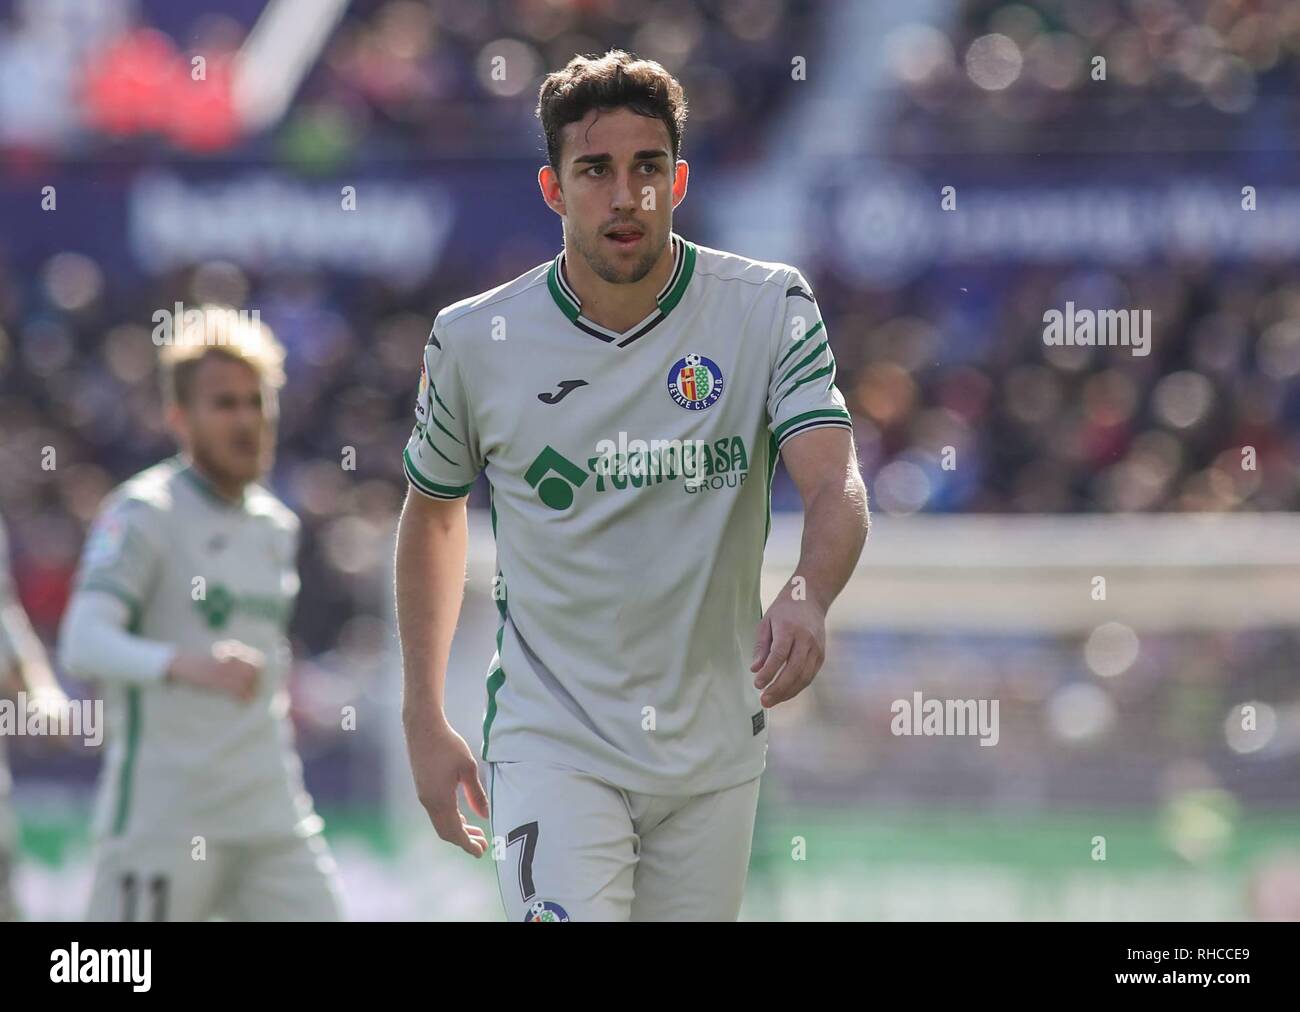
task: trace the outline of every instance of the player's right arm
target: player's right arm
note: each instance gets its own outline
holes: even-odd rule
[[[79,677],[110,683],[142,685],[156,684],[169,679],[224,693],[246,701],[253,698],[264,659],[258,652],[234,641],[216,644],[208,654],[181,652],[175,645],[143,637],[134,632],[142,608],[152,592],[165,551],[156,541],[158,526],[150,504],[128,498],[112,504],[97,518],[84,550],[72,598],[61,625],[57,658],[65,670]]]
[[[470,806],[481,816],[487,818],[487,802],[472,750],[445,718],[444,686],[451,641],[461,607],[467,552],[466,499],[443,503],[410,490],[399,523],[395,568],[398,629],[402,652],[404,681],[402,718],[417,795],[440,837],[479,858],[488,846],[482,830],[466,822],[457,802],[457,789],[463,784]]]
[[[488,848],[483,830],[467,823],[458,805],[458,790],[462,785],[472,809],[486,819],[489,806],[472,750],[447,720],[444,707],[444,688],[451,643],[463,600],[468,538],[466,499],[479,468],[468,400],[446,344],[438,338],[436,328],[425,350],[415,413],[416,423],[404,453],[404,467],[410,486],[399,524],[395,564],[396,609],[404,679],[402,718],[417,795],[440,838],[479,858]]]

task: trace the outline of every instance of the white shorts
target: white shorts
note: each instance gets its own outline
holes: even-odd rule
[[[260,843],[208,843],[203,860],[196,860],[190,839],[119,837],[104,840],[97,845],[91,898],[86,920],[93,921],[201,921],[216,917],[244,921],[341,921],[342,908],[335,864],[322,836],[288,837]]]
[[[562,765],[529,761],[490,763],[490,807],[493,856],[507,920],[642,921],[734,921],[739,914],[750,855],[759,789],[759,777],[735,787],[695,796],[660,796],[624,791],[593,775]]]

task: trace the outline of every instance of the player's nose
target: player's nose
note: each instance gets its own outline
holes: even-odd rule
[[[624,211],[632,209],[635,205],[636,197],[632,180],[630,175],[620,175],[612,194],[611,209],[617,211]]]

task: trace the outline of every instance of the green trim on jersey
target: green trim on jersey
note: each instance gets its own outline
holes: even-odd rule
[[[455,421],[455,416],[447,407],[440,397],[431,378],[428,381],[430,390],[436,403],[441,407],[451,420]],[[430,412],[430,419],[433,420],[432,412]]]
[[[568,297],[561,287],[559,281],[559,257],[552,262],[547,274],[547,287],[554,301],[570,322],[576,322],[582,313],[579,304]]]
[[[690,241],[682,240],[684,261],[680,277],[667,296],[659,299],[659,306],[665,316],[669,314],[682,299],[693,275],[697,257],[696,248]]]
[[[430,421],[441,431],[451,438],[459,445],[464,446],[464,442],[458,438],[451,432],[448,430],[432,416],[430,412]],[[426,440],[429,440],[432,446],[432,441],[429,439],[426,428]]]
[[[814,419],[836,419],[851,427],[852,421],[850,414],[844,409],[831,409],[818,409],[803,413],[787,420],[777,427],[773,434],[775,440],[780,443],[785,435],[792,427]]]
[[[132,685],[127,687],[127,709],[126,754],[119,775],[116,811],[112,831],[113,836],[121,835],[128,820],[133,790],[135,766],[138,758],[142,721],[141,711],[142,701],[140,686]],[[141,606],[128,600],[132,610],[126,631],[134,635],[139,635],[143,616]],[[118,594],[119,598],[127,600],[123,595]]]
[[[775,470],[780,450],[778,441],[775,435],[770,435],[769,440],[769,456],[766,479],[767,487],[767,510],[764,540],[765,547],[770,534],[771,520],[771,504]]]
[[[817,324],[812,328],[801,338],[797,341],[793,343],[786,353],[777,364],[776,368],[780,369],[788,359],[802,347],[824,327],[824,321],[818,320]]]
[[[454,499],[461,498],[469,494],[473,488],[473,483],[462,486],[450,486],[433,482],[423,476],[416,468],[408,450],[403,450],[404,468],[409,481],[420,491],[433,498],[446,499]]]
[[[814,361],[823,351],[827,351],[829,346],[827,341],[823,341],[810,352],[810,353],[788,369],[780,378],[777,382],[778,387],[800,370]],[[831,357],[833,361],[833,353]]]
[[[497,712],[496,697],[498,692],[507,679],[501,661],[501,655],[506,617],[508,592],[505,588],[504,577],[498,565],[496,575],[504,592],[496,601],[500,621],[496,637],[498,665],[489,673],[486,685],[488,693],[488,698],[483,727],[483,741],[481,756],[486,762],[491,727]],[[497,515],[494,502],[490,495],[490,514],[493,537],[495,542],[497,530]]]
[[[492,723],[494,722],[497,711],[496,695],[506,680],[506,675],[501,668],[497,667],[489,675],[487,681],[488,701],[483,728],[483,743],[481,757],[488,762],[487,754]]]
[[[562,273],[566,254],[563,249],[551,263],[546,276],[547,288],[554,302],[569,321],[580,329],[608,343],[629,344],[661,322],[680,302],[684,296],[694,272],[697,256],[695,245],[672,232],[670,240],[674,255],[674,268],[665,286],[656,296],[657,309],[646,318],[628,330],[621,333],[604,328],[583,316],[580,301]]]
[[[833,385],[836,366],[832,357],[829,365],[805,376],[786,390],[777,403],[777,408],[782,401],[797,389],[819,378],[827,376],[831,377],[827,385],[827,390]]]
[[[137,761],[141,734],[141,689],[137,686],[130,686],[127,691],[127,710],[126,753],[119,777],[116,812],[112,832],[113,837],[122,835],[129,815],[132,796],[135,766]]]
[[[452,459],[437,446],[430,436],[426,428],[423,439],[430,447],[436,453],[445,461],[454,467],[460,467],[460,463]]]

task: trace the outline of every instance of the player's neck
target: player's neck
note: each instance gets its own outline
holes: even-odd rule
[[[211,495],[233,506],[242,504],[244,499],[246,483],[220,478],[211,470],[190,456],[185,456],[184,459],[194,479]]]
[[[579,299],[583,316],[601,326],[619,333],[626,331],[649,316],[657,308],[657,296],[667,283],[674,266],[673,244],[670,239],[665,245],[657,262],[647,275],[638,282],[622,284],[608,282],[593,271],[582,257],[565,255],[563,265],[566,280]]]

